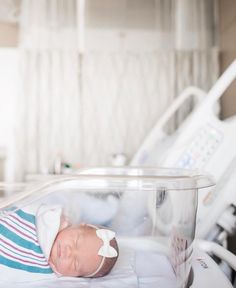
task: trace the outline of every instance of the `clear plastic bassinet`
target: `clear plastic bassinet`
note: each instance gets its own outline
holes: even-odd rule
[[[119,287],[176,287],[180,288],[191,287],[191,261],[193,253],[193,244],[195,232],[197,205],[197,195],[198,189],[209,187],[213,185],[212,179],[208,176],[199,174],[195,171],[166,169],[142,168],[94,168],[90,169],[79,170],[78,174],[69,176],[53,176],[48,181],[16,187],[2,184],[2,191],[9,194],[17,187],[17,192],[1,200],[0,207],[2,215],[9,213],[15,209],[38,203],[59,204],[63,206],[64,212],[72,223],[85,222],[91,224],[109,227],[116,232],[120,250],[120,257],[112,272],[106,278],[106,282],[114,276]],[[136,281],[128,284],[123,280],[130,277]],[[109,287],[113,287],[112,281]],[[94,287],[90,282],[90,287]]]

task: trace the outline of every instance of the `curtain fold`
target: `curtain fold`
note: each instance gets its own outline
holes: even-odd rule
[[[23,175],[30,173],[46,173],[53,172],[55,158],[66,156],[66,161],[73,163],[77,163],[80,158],[80,151],[79,146],[80,138],[80,133],[76,132],[80,130],[80,119],[81,115],[79,83],[78,81],[79,67],[79,59],[77,51],[72,52],[58,51],[28,51],[21,51],[22,88],[17,111],[18,121],[16,129],[16,165],[17,179],[22,179]]]
[[[215,12],[217,7],[217,0],[147,0],[143,1],[131,0],[22,0],[20,28],[20,44],[22,87],[19,99],[18,120],[15,133],[16,142],[15,153],[15,179],[21,180],[23,176],[29,173],[44,173],[53,172],[53,166],[57,157],[66,162],[79,166],[98,165],[110,165],[113,153],[124,153],[131,159],[148,132],[175,97],[188,85],[195,85],[207,91],[218,77],[217,25]],[[85,4],[85,31],[81,30],[78,11],[78,7],[80,3]],[[178,123],[191,108],[187,105],[178,115],[174,124]],[[84,49],[81,55],[80,42],[82,40]]]

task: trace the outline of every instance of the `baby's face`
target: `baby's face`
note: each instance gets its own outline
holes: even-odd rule
[[[102,257],[97,254],[99,249],[102,245],[102,240],[99,239],[96,234],[96,229],[90,227],[86,225],[82,225],[78,226],[73,226],[66,228],[58,233],[53,245],[49,259],[49,263],[54,271],[65,276],[84,276],[88,275],[92,273],[97,269],[101,262]]]

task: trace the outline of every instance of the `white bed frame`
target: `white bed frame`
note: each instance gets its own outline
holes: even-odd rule
[[[155,166],[194,169],[199,169],[208,172],[214,176],[217,184],[215,189],[205,192],[199,194],[199,204],[197,226],[197,236],[202,239],[206,239],[217,240],[213,237],[219,237],[218,241],[225,242],[226,239],[220,231],[220,235],[216,235],[214,231],[216,223],[226,232],[225,236],[234,233],[236,225],[236,217],[234,213],[236,209],[236,196],[234,188],[236,184],[236,116],[222,122],[217,116],[218,106],[218,101],[222,96],[226,90],[236,78],[236,59],[226,70],[207,94],[203,91],[195,87],[189,87],[177,98],[152,129],[130,163],[131,166]],[[195,95],[196,103],[195,108],[179,127],[171,135],[167,135],[164,130],[166,124],[181,107],[186,100]],[[215,148],[211,148],[214,140],[218,143]]]

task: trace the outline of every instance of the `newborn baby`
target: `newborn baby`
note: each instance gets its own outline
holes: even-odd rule
[[[41,205],[40,207],[23,210],[19,209],[0,217],[0,264],[1,280],[7,280],[15,277],[14,281],[29,280],[53,277],[53,275],[59,276],[92,277],[100,277],[105,275],[110,272],[118,257],[118,246],[113,231],[87,224],[73,225],[68,222],[63,214],[62,207],[58,206]]]
[[[69,276],[100,277],[106,275],[112,268],[117,260],[118,252],[117,243],[115,239],[115,233],[106,229],[100,229],[94,226],[85,224],[83,224],[76,226],[69,226],[61,230],[57,235],[52,247],[49,259],[49,263],[56,274],[60,275]]]

